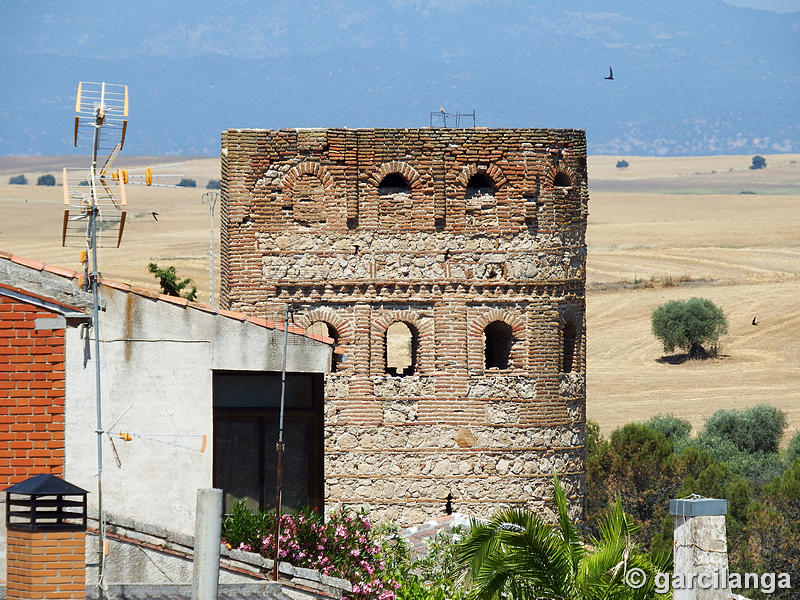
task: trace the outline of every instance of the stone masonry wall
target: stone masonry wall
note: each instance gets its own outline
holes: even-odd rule
[[[575,518],[583,517],[585,370],[585,234],[588,199],[585,132],[575,130],[517,129],[229,130],[222,133],[222,302],[226,307],[273,319],[281,319],[284,303],[292,303],[295,323],[305,328],[320,321],[327,323],[347,357],[326,379],[325,450],[326,503],[368,504],[374,516],[411,524],[442,514],[449,493],[455,510],[482,516],[501,506],[524,505],[540,508],[552,497],[552,474],[557,471],[572,499]],[[401,376],[386,370],[386,331],[399,320],[413,333],[414,372]],[[497,322],[508,333],[501,366],[487,366],[487,338]]]

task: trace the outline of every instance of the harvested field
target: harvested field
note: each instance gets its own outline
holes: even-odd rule
[[[599,422],[604,433],[631,420],[645,420],[658,413],[671,413],[690,420],[696,428],[718,408],[744,408],[764,402],[788,412],[790,433],[800,427],[800,155],[766,155],[767,169],[750,171],[751,156],[724,156],[674,158],[594,156],[589,158],[590,202],[587,307],[588,347],[588,417]],[[209,210],[200,202],[208,179],[219,179],[219,160],[133,157],[118,160],[124,166],[183,161],[175,170],[197,181],[198,188],[170,189],[129,186],[129,214],[121,249],[103,249],[100,262],[104,276],[157,290],[157,283],[146,270],[147,262],[176,266],[179,274],[196,279],[200,300],[208,301]],[[60,183],[60,167],[84,165],[77,157],[0,157],[0,250],[78,270],[79,248],[60,248],[61,188],[35,186],[37,176],[52,172]],[[650,331],[650,314],[660,303],[695,296],[707,297],[728,313],[730,333],[722,340],[719,359],[675,364],[659,361],[663,353]],[[8,185],[8,177],[25,173],[29,185]],[[621,157],[629,161],[628,169],[614,167]],[[750,325],[755,315],[760,325]]]

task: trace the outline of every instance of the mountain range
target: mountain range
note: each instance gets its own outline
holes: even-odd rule
[[[75,88],[80,79],[128,84],[131,104],[125,154],[217,155],[221,130],[229,128],[336,127],[422,127],[431,124],[430,112],[476,112],[477,126],[585,128],[591,153],[621,155],[684,155],[800,152],[800,12],[780,14],[732,6],[719,0],[673,0],[667,3],[644,0],[514,2],[505,0],[275,1],[201,1],[193,12],[185,4],[143,1],[104,11],[82,10],[57,1],[0,8],[0,82],[0,154],[63,154],[70,151]],[[613,66],[614,80],[604,79]]]

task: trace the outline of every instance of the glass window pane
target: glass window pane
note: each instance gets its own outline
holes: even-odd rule
[[[281,375],[245,372],[235,373],[223,373],[215,372],[213,376],[213,403],[215,408],[280,408]],[[288,374],[286,382],[285,404],[286,408],[312,408],[312,375],[296,374]]]
[[[243,498],[251,509],[257,510],[259,506],[259,422],[251,419],[224,419],[216,418],[214,425],[214,486],[223,490],[224,498],[224,512],[228,513],[235,502]]]
[[[308,505],[309,453],[312,440],[308,437],[311,429],[305,420],[285,420],[284,427],[284,449],[282,475],[282,506],[287,509],[300,509]],[[277,462],[276,446],[278,433],[278,422],[266,422],[265,427],[265,452],[264,497],[265,507],[274,508],[275,502]]]

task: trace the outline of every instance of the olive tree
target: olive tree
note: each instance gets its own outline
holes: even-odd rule
[[[652,332],[661,341],[665,352],[673,352],[677,347],[685,351],[693,358],[704,358],[708,356],[703,344],[716,344],[722,334],[727,333],[727,320],[723,311],[709,300],[700,298],[693,298],[687,301],[671,301],[658,307],[652,314]]]

